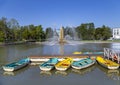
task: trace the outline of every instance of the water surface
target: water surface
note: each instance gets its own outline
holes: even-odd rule
[[[0,68],[0,85],[38,85],[49,85],[47,84],[54,85],[120,85],[120,69],[118,70],[109,70],[102,67],[96,63],[96,64],[88,68],[81,70],[72,69],[72,68],[64,72],[54,70],[49,72],[44,72],[39,69],[39,66],[32,66],[30,65],[20,70],[13,72],[5,72]],[[0,46],[0,67],[8,63],[21,59],[28,56],[35,55],[46,55],[65,54],[71,54],[75,51],[103,51],[103,48],[107,48],[120,49],[120,44],[118,43],[80,43],[82,44],[74,45],[58,45],[60,44],[54,45],[42,45],[36,44],[18,45]]]

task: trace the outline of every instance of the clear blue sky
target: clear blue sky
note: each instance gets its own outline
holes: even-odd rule
[[[81,23],[85,23],[94,22],[95,26],[98,27],[103,25],[103,24],[113,28],[114,27],[120,27],[120,0],[0,0],[0,18],[3,17],[5,17],[9,19],[11,18],[15,18],[19,23],[21,25],[28,25],[30,24],[39,25],[41,24],[44,28],[49,27],[59,28],[61,26],[77,26],[81,24]]]

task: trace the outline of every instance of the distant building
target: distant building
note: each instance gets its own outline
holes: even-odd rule
[[[113,28],[113,39],[120,39],[120,28]]]

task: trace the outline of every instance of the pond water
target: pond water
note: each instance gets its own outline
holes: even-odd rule
[[[46,45],[34,44],[20,45],[16,45],[0,46],[0,85],[40,85],[49,85],[47,84],[54,85],[120,85],[120,69],[116,70],[109,70],[102,67],[96,63],[96,64],[88,68],[81,70],[70,69],[64,72],[54,70],[49,72],[44,72],[39,69],[39,66],[34,66],[30,65],[20,70],[13,72],[4,72],[1,67],[6,64],[23,58],[28,56],[37,55],[53,55],[57,54],[61,55],[66,54],[71,54],[75,51],[85,51],[89,52],[94,51],[103,51],[103,48],[109,48],[116,49],[120,49],[120,43],[79,43],[81,44],[73,45],[66,44],[64,45],[58,45],[60,44],[54,45]]]

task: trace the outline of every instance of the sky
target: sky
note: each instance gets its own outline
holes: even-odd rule
[[[109,27],[113,28],[120,27],[120,0],[0,0],[0,18],[3,17],[7,17],[5,18],[9,19],[13,18],[17,20],[21,26],[33,24],[36,25],[42,25],[44,29],[45,28],[49,27],[56,28],[56,29],[61,27],[62,26],[66,27],[67,26],[74,27],[78,26],[82,23],[88,23],[93,22],[95,25],[95,27],[100,27],[103,25],[109,26]]]

